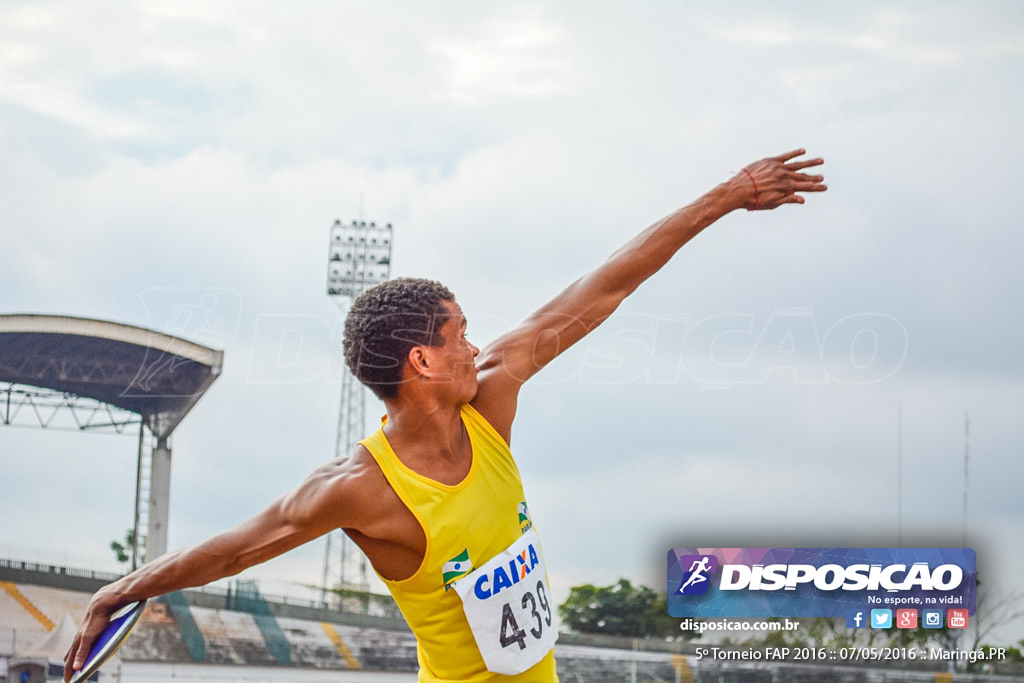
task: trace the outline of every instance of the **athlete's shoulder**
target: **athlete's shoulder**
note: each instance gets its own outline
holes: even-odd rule
[[[335,476],[339,479],[339,484],[351,494],[372,499],[378,496],[384,491],[390,491],[391,487],[380,467],[366,446],[361,443],[356,445],[347,457],[338,459]]]
[[[296,497],[304,503],[303,507],[312,515],[328,515],[337,519],[339,526],[359,528],[373,521],[373,511],[379,509],[377,503],[392,489],[370,453],[361,445],[357,445],[349,455],[333,459],[317,467],[296,491]]]
[[[502,367],[491,367],[486,370],[482,369],[478,377],[478,391],[469,404],[506,443],[510,442],[512,425],[515,418],[518,402],[518,395],[521,384],[511,380]]]
[[[488,443],[502,451],[509,451],[507,433],[500,432],[489,418],[474,405],[470,403],[462,406],[462,420],[472,435],[477,435],[483,439],[484,443]]]

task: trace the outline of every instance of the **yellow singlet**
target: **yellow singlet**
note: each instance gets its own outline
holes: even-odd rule
[[[476,410],[467,404],[462,410],[462,419],[472,443],[472,466],[464,480],[450,487],[409,470],[396,456],[381,429],[360,443],[369,450],[400,499],[418,520],[426,536],[426,550],[423,562],[411,578],[400,581],[384,580],[418,640],[419,681],[435,683],[452,682],[514,681],[549,683],[557,681],[553,650],[529,670],[514,677],[488,673],[465,616],[460,598],[450,584],[501,552],[531,527],[519,472],[505,441]]]

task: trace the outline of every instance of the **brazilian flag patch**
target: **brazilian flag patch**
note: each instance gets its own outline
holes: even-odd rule
[[[532,526],[532,521],[525,501],[519,503],[517,507],[518,519],[521,531],[521,533],[526,533]]]
[[[472,563],[469,555],[468,548],[464,548],[462,552],[445,563],[442,568],[443,575],[442,578],[446,590],[450,589],[450,584],[456,580],[472,571]]]

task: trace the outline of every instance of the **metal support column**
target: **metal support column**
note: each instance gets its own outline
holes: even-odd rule
[[[171,470],[171,450],[169,437],[159,437],[151,457],[151,467],[148,528],[146,543],[146,560],[150,561],[166,553],[169,513],[170,474]]]
[[[143,490],[145,477],[150,469],[149,464],[148,451],[144,451],[145,439],[145,423],[140,421],[138,444],[134,518],[132,533],[131,564],[132,571],[138,568],[141,563],[141,554],[142,542],[141,533],[143,526],[148,524],[148,510],[149,506],[148,495],[144,495]]]

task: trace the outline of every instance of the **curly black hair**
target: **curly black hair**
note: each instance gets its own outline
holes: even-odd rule
[[[445,343],[440,331],[449,315],[442,302],[454,302],[455,298],[450,290],[436,281],[418,278],[400,278],[387,281],[368,290],[356,298],[346,317],[343,346],[347,365],[355,377],[381,399],[393,398],[397,395],[403,361],[414,346],[441,346]]]

